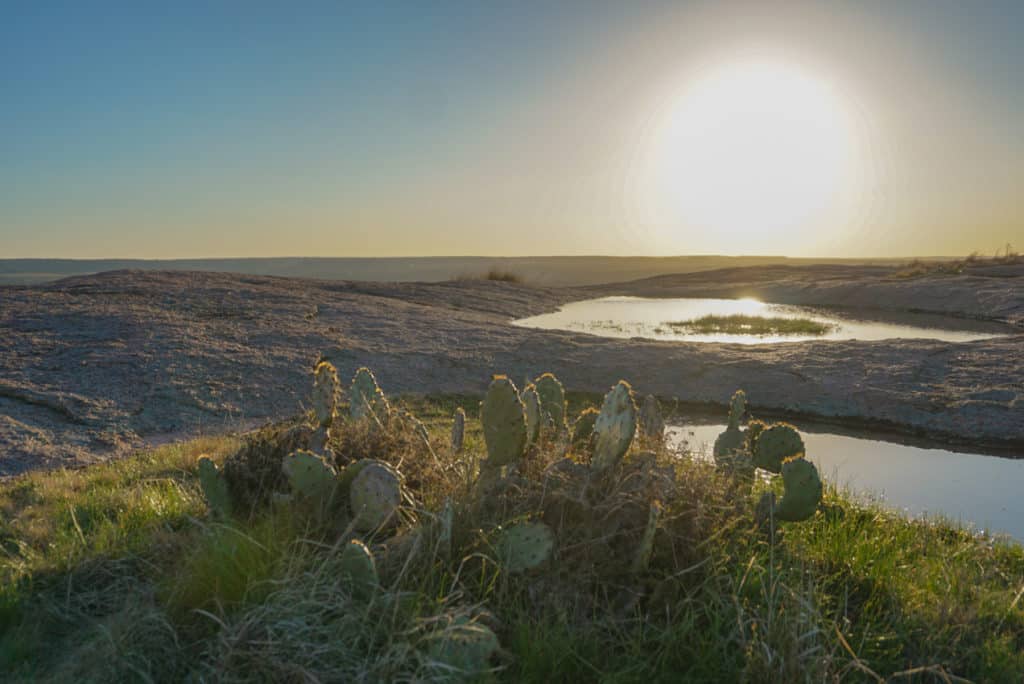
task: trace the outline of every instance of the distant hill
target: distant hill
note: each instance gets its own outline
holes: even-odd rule
[[[130,259],[0,259],[0,285],[35,284],[71,276],[123,269],[159,270],[192,270],[337,280],[382,281],[420,281],[433,282],[481,275],[492,269],[513,273],[527,283],[555,286],[589,285],[625,281],[654,276],[734,267],[779,264],[802,265],[819,263],[903,263],[907,259],[846,259],[700,255],[663,257],[613,257],[607,256],[358,258],[314,258],[298,257],[276,258],[190,259],[156,260]]]

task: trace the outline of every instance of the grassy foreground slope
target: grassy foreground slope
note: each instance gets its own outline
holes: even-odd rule
[[[475,416],[477,397],[434,397],[401,401],[427,424],[433,455],[397,435],[376,443],[354,426],[341,431],[333,447],[342,456],[369,449],[400,468],[418,500],[408,516],[426,520],[447,496],[459,506],[451,558],[409,533],[376,542],[384,591],[356,596],[338,578],[338,550],[348,535],[316,533],[281,508],[230,524],[211,520],[196,477],[196,458],[205,452],[220,461],[240,444],[232,437],[198,439],[81,470],[31,473],[0,485],[0,681],[337,681],[460,680],[467,676],[433,659],[429,639],[464,618],[486,623],[496,631],[503,647],[491,671],[471,675],[480,681],[944,681],[1017,682],[1024,671],[1024,547],[973,535],[943,521],[910,521],[827,490],[828,513],[786,527],[774,546],[752,523],[753,498],[705,462],[688,460],[677,468],[674,499],[666,502],[650,572],[639,579],[621,571],[622,559],[607,554],[594,531],[615,521],[594,521],[574,545],[570,530],[560,530],[560,556],[539,572],[509,577],[494,562],[489,533],[497,523],[524,512],[514,501],[498,512],[482,511],[472,500],[473,460],[483,451],[479,421],[467,420],[466,451],[455,456],[448,447],[450,416],[457,405]],[[531,456],[538,471],[561,454],[549,443]],[[571,395],[572,415],[600,398]]]

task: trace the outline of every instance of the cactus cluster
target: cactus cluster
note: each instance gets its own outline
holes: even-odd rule
[[[822,485],[816,466],[806,459],[803,439],[794,427],[786,423],[767,424],[752,419],[745,431],[740,427],[746,412],[746,395],[739,389],[732,397],[727,428],[716,440],[714,454],[717,465],[733,474],[743,474],[749,480],[755,467],[783,477],[784,495],[778,503],[771,492],[764,494],[757,507],[756,518],[762,522],[770,517],[782,521],[794,522],[805,520],[815,514],[822,497]]]

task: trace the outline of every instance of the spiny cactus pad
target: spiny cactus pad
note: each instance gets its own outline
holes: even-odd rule
[[[231,514],[232,504],[227,482],[224,476],[211,459],[206,456],[201,456],[197,461],[199,479],[203,493],[212,512],[218,517],[225,518]]]
[[[427,637],[428,643],[427,653],[432,660],[443,666],[446,677],[450,677],[452,668],[465,675],[478,674],[487,669],[489,660],[498,649],[500,645],[498,638],[491,629],[479,623],[466,620],[455,620],[447,629],[435,631]]]
[[[533,444],[539,437],[542,416],[540,399],[535,387],[531,384],[526,387],[521,393],[521,399],[524,405],[526,417],[527,435],[527,444]]]
[[[735,392],[732,397],[730,403],[730,408],[728,422],[728,427],[738,429],[746,412],[746,396],[744,391],[741,389]]]
[[[597,409],[590,407],[581,412],[574,423],[571,440],[573,446],[579,448],[588,446],[591,442],[593,435],[595,426],[599,413]]]
[[[365,544],[358,540],[353,539],[342,550],[339,560],[339,571],[343,580],[351,584],[352,588],[358,592],[363,592],[379,587],[379,577],[373,555]]]
[[[352,513],[355,518],[355,528],[361,531],[368,532],[396,523],[396,513],[401,502],[401,479],[397,472],[386,463],[375,460],[365,459],[357,463],[361,464],[349,487],[349,500]]]
[[[735,452],[743,449],[746,443],[746,436],[744,432],[738,428],[734,428],[730,426],[717,437],[713,449],[713,454],[717,462],[722,459],[731,455]]]
[[[312,395],[312,403],[316,424],[320,427],[329,427],[333,421],[339,388],[339,382],[335,368],[330,362],[322,361],[316,367],[314,374],[314,383]]]
[[[784,460],[804,454],[805,450],[803,441],[796,429],[791,425],[783,423],[776,423],[762,430],[756,441],[753,457],[754,465],[774,473],[779,473]]]
[[[793,522],[805,520],[814,515],[821,500],[822,494],[822,484],[817,469],[814,464],[804,458],[800,457],[784,461],[781,469],[785,490],[782,498],[775,508],[775,517],[780,520]]]
[[[451,435],[451,448],[454,453],[458,453],[462,450],[464,441],[465,423],[466,415],[463,409],[460,407],[455,410]]]
[[[533,521],[514,524],[502,530],[499,535],[496,546],[500,563],[505,570],[511,573],[519,573],[539,567],[550,558],[555,544],[555,537],[550,527],[541,522]]]
[[[641,539],[641,541],[633,561],[631,569],[633,573],[639,573],[645,571],[649,564],[653,552],[656,530],[661,511],[661,505],[658,501],[654,501],[650,504],[648,521]]]
[[[493,468],[511,464],[521,457],[526,447],[527,433],[525,408],[513,383],[506,376],[500,375],[494,377],[485,396],[481,409],[481,419],[488,456],[488,467]]]
[[[350,414],[353,419],[360,419],[372,415],[382,422],[386,421],[390,413],[390,406],[384,394],[378,385],[373,373],[368,369],[364,367],[357,370],[353,378],[350,395]]]
[[[630,386],[624,381],[620,380],[605,396],[601,410],[594,427],[595,443],[592,465],[595,472],[601,473],[617,465],[628,450],[636,430],[636,408],[632,398]]]
[[[556,431],[564,429],[566,422],[566,404],[564,388],[560,381],[551,373],[544,373],[533,382],[539,397],[542,414],[546,414],[553,421]]]
[[[645,398],[640,410],[640,417],[639,422],[642,434],[649,439],[662,440],[664,433],[665,423],[661,413],[660,406],[654,395],[649,394]]]
[[[282,468],[289,481],[294,496],[296,500],[308,502],[313,505],[320,511],[324,511],[333,499],[337,485],[335,469],[321,457],[309,451],[296,451],[286,457],[282,464]]]

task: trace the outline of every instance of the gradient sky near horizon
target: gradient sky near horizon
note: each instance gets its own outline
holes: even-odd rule
[[[316,3],[186,2],[10,3],[0,11],[0,257],[119,257],[766,254],[798,256],[894,256],[990,253],[1024,236],[1024,8],[1021,2],[926,0],[842,2],[565,2]]]

